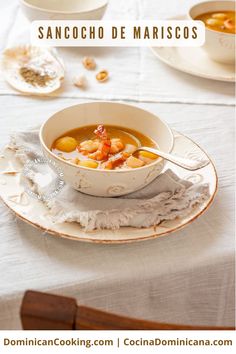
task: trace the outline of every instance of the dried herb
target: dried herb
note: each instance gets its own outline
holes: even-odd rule
[[[20,68],[20,74],[24,79],[27,83],[33,86],[40,86],[42,87],[47,85],[50,80],[51,82],[52,78],[52,77],[46,73],[40,73],[40,72],[28,67],[25,66]]]

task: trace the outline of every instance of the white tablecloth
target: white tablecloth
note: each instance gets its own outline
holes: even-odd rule
[[[67,106],[81,102],[86,98],[128,100],[132,103],[158,114],[174,128],[196,140],[210,155],[215,162],[219,176],[219,191],[213,205],[203,216],[181,231],[163,238],[135,244],[119,245],[96,245],[64,240],[47,235],[15,218],[1,202],[0,207],[0,329],[20,329],[19,307],[24,290],[33,289],[76,297],[80,303],[129,316],[165,322],[171,322],[197,325],[234,325],[234,166],[233,162],[234,130],[233,85],[195,78],[175,71],[158,62],[147,49],[99,49],[93,53],[98,62],[113,73],[110,82],[103,86],[93,84],[85,93],[72,88],[68,77],[64,90],[58,98],[48,98],[42,99],[20,96],[0,79],[0,137],[1,145],[7,143],[9,134],[22,127],[30,127],[41,123],[52,113]],[[144,17],[159,18],[185,12],[187,5],[193,1],[182,1],[180,7],[179,2],[153,0],[143,1],[116,1],[112,0],[106,16],[117,18],[126,11],[126,18]],[[16,6],[15,1],[1,2],[0,17],[1,25],[0,36],[2,48],[14,40],[14,36],[25,30],[23,25],[18,26],[25,21]],[[74,59],[74,66],[88,50],[78,49],[78,60],[73,49],[61,54]],[[129,74],[129,81],[124,77]]]

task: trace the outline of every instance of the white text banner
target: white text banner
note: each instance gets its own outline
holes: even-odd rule
[[[49,21],[34,21],[31,25],[31,44],[38,46],[55,46],[96,47],[102,46],[105,47],[159,47],[195,47],[202,46],[205,41],[205,25],[200,21],[192,21],[188,20],[178,21],[131,21],[127,22],[115,21],[62,21],[53,20]]]

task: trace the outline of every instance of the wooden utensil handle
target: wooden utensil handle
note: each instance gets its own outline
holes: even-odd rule
[[[216,327],[194,326],[153,322],[144,320],[125,317],[83,306],[77,306],[76,300],[72,298],[32,291],[27,291],[23,298],[20,314],[23,329],[28,330],[112,330],[234,330],[234,327]]]

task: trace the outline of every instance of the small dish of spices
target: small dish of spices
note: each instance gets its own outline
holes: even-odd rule
[[[19,47],[11,48],[4,51],[2,62],[6,81],[15,88],[20,91],[28,94],[41,95],[45,95],[59,89],[64,78],[64,67],[60,58],[58,58],[56,52],[51,50],[32,46],[21,46]]]

